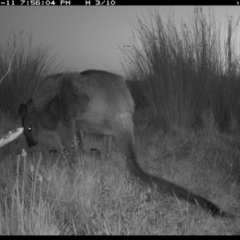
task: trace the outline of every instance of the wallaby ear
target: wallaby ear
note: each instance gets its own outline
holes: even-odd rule
[[[26,106],[27,112],[30,116],[31,115],[34,113],[35,109],[35,108],[34,104],[33,99],[31,99],[27,102]]]
[[[52,100],[49,105],[49,112],[56,117],[56,116],[60,116],[60,105],[58,95],[56,95]]]
[[[19,113],[21,117],[27,112],[26,105],[25,104],[21,104],[19,108]]]

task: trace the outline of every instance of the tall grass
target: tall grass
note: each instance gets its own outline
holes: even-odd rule
[[[65,157],[46,155],[45,149],[41,149],[42,153],[28,154],[24,151],[16,155],[23,147],[22,141],[18,140],[6,146],[6,152],[0,151],[0,180],[0,235],[51,235],[94,235],[128,235],[139,234],[143,235],[168,234],[205,234],[233,234],[239,232],[239,221],[233,222],[228,219],[215,218],[198,207],[191,206],[185,201],[159,194],[144,187],[139,188],[138,183],[129,179],[122,156],[118,151],[113,152],[113,159],[109,161],[104,161],[88,155],[80,156],[77,163],[70,168]],[[174,137],[170,134],[161,136],[153,128],[149,134],[149,129],[137,132],[136,147],[141,165],[148,172],[176,183],[211,200],[225,210],[230,210],[234,205],[234,214],[239,213],[239,202],[237,198],[239,191],[237,179],[229,181],[229,165],[238,158],[239,152],[235,145],[227,143],[233,138],[227,136],[223,138],[215,131],[212,123],[209,129],[214,132],[210,136],[209,131],[197,135],[185,131],[185,136]],[[206,125],[210,122],[205,114]],[[231,170],[236,171],[240,168],[235,167]]]
[[[15,120],[18,116],[18,110],[19,104],[26,101],[31,98],[39,80],[42,76],[47,74],[52,71],[51,66],[54,61],[55,61],[56,55],[52,54],[53,49],[54,45],[46,45],[44,44],[34,45],[31,36],[27,36],[27,41],[24,36],[25,32],[20,32],[19,35],[13,34],[9,37],[5,45],[0,47],[0,108],[3,113],[7,113],[11,115]]]
[[[222,36],[220,25],[217,25],[214,17],[214,13],[204,14],[201,7],[195,7],[192,16],[188,22],[182,20],[177,27],[173,15],[168,17],[167,21],[163,21],[157,10],[149,12],[150,24],[137,17],[137,25],[134,27],[138,41],[134,41],[131,46],[120,48],[123,52],[123,66],[128,77],[135,80],[148,81],[148,86],[141,90],[145,91],[144,96],[146,96],[151,110],[150,121],[154,124],[160,124],[165,128],[172,128],[173,126],[198,127],[203,125],[202,114],[206,111],[212,110],[215,119],[222,128],[228,129],[232,116],[240,120],[239,109],[239,91],[240,87],[239,74],[239,63],[233,36],[236,30],[233,25],[233,21],[228,18],[228,31],[226,39]]]

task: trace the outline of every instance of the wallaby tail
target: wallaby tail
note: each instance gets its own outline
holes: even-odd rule
[[[153,176],[150,175],[144,172],[140,167],[137,161],[137,158],[134,149],[133,143],[131,143],[131,141],[127,143],[129,144],[124,144],[126,149],[125,150],[127,165],[130,171],[130,173],[134,175],[139,181],[140,182],[153,188],[157,189],[158,192],[162,194],[169,194],[178,198],[185,200],[194,205],[202,207],[205,211],[210,212],[214,217],[218,216],[222,217],[229,216],[229,213],[225,212],[222,210],[216,205],[210,201],[185,189],[177,185],[160,178]]]

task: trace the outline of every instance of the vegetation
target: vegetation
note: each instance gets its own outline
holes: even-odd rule
[[[128,45],[122,49],[124,56],[123,65],[127,74],[129,79],[144,81],[148,81],[149,87],[145,89],[145,93],[142,93],[148,100],[151,113],[149,121],[155,125],[163,126],[166,131],[176,125],[195,129],[202,126],[202,114],[206,111],[211,111],[220,129],[230,131],[232,126],[231,123],[240,120],[239,107],[240,98],[239,95],[240,84],[239,77],[239,64],[237,50],[237,41],[233,37],[236,32],[239,20],[239,18],[234,26],[231,16],[228,19],[228,33],[225,39],[222,35],[220,25],[217,26],[213,13],[206,16],[202,11],[201,7],[195,7],[192,17],[187,24],[184,20],[177,26],[174,21],[174,17],[170,15],[166,23],[162,20],[160,15],[157,11],[150,13],[151,22],[148,23],[138,18],[135,34],[137,39],[132,45]]]
[[[123,49],[126,57],[124,64],[129,79],[144,80],[149,84],[134,85],[131,91],[142,91],[132,93],[140,108],[136,110],[135,123],[139,122],[138,113],[149,116],[146,124],[136,124],[136,150],[141,166],[150,173],[176,183],[212,201],[225,210],[239,215],[239,151],[240,139],[237,132],[239,119],[238,107],[239,103],[239,67],[232,37],[234,28],[229,18],[227,41],[222,38],[213,18],[210,23],[199,8],[195,8],[193,18],[189,24],[181,23],[179,29],[169,17],[167,24],[163,23],[158,13],[154,12],[151,24],[147,25],[138,18],[139,28],[138,35],[142,46],[134,45],[128,49]],[[112,159],[107,161],[91,154],[80,156],[77,164],[70,167],[66,158],[57,153],[49,155],[49,150],[44,144],[32,149],[27,148],[23,134],[15,141],[0,148],[0,234],[52,234],[56,235],[87,234],[211,234],[240,234],[239,217],[234,220],[215,218],[201,209],[172,197],[165,196],[139,187],[136,181],[130,180],[123,157],[118,150],[117,145],[113,147]],[[33,47],[31,39],[26,49],[20,33],[19,37],[14,36],[12,43],[9,39],[6,49],[0,48],[0,133],[7,131],[20,126],[18,108],[21,102],[25,102],[30,98],[42,76],[52,72],[50,50],[49,46]],[[94,144],[99,144],[99,140],[87,135],[87,144],[90,150]]]
[[[200,208],[190,205],[185,201],[151,192],[146,189],[139,188],[136,181],[129,181],[129,176],[124,163],[122,155],[114,148],[113,158],[111,162],[87,155],[80,157],[78,162],[74,167],[70,168],[66,159],[57,154],[51,157],[44,148],[33,149],[27,153],[20,150],[26,147],[22,138],[17,140],[1,149],[0,157],[2,160],[0,164],[1,181],[0,190],[0,234],[87,234],[205,234],[239,234],[239,220],[233,221],[226,219],[214,218]],[[177,183],[209,199],[224,209],[237,213],[233,207],[238,207],[239,184],[234,176],[238,170],[232,168],[232,163],[240,157],[236,146],[240,141],[218,133],[200,132],[196,134],[185,131],[178,135],[169,134],[165,135],[152,128],[145,129],[137,128],[137,138],[136,147],[140,162],[144,169],[151,173]]]

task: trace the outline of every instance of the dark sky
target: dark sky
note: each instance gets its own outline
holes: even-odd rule
[[[87,69],[100,69],[113,71],[117,73],[122,73],[122,68],[120,63],[121,57],[121,52],[118,47],[131,42],[133,36],[130,23],[136,22],[136,16],[148,18],[148,10],[156,8],[158,9],[163,19],[167,16],[170,9],[174,9],[174,15],[178,23],[181,18],[185,18],[193,12],[193,6],[176,6],[171,8],[167,6],[156,6],[152,7],[138,6],[117,6],[113,7],[81,6],[59,6],[47,7],[14,6],[14,7],[0,6],[0,33],[0,45],[6,44],[8,36],[13,32],[17,34],[22,30],[24,31],[23,36],[27,37],[28,34],[32,33],[33,41],[36,43],[54,44],[54,52],[58,52],[58,61],[66,59],[62,65],[67,70],[75,70],[79,71]],[[240,6],[214,6],[213,9],[217,23],[222,21],[222,27],[226,33],[227,14],[234,16],[235,22],[240,15]],[[204,11],[207,13],[209,7],[204,6]]]

